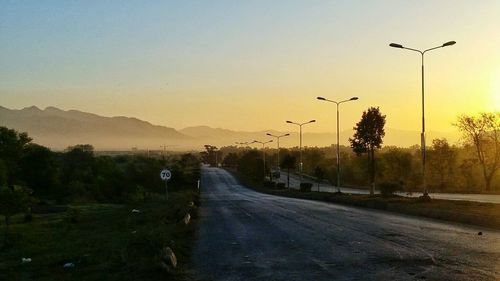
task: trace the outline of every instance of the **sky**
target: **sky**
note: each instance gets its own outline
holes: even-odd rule
[[[315,100],[318,95],[337,101],[357,96],[359,100],[342,104],[340,108],[340,130],[351,128],[360,120],[362,112],[372,106],[378,106],[387,117],[386,127],[417,131],[421,129],[421,62],[419,53],[388,47],[392,41],[416,49],[432,48],[454,39],[456,45],[431,51],[425,55],[426,127],[428,131],[454,131],[452,124],[460,114],[500,110],[500,1],[423,0],[419,1],[373,0],[319,1],[315,0],[195,1],[69,1],[16,1],[0,0],[0,106],[17,109],[34,105],[40,107],[55,106],[65,110],[75,109],[107,116],[131,116],[157,124],[177,128],[201,125],[246,131],[272,129],[284,131],[297,130],[284,121],[304,122],[315,118],[317,122],[306,127],[309,132],[331,132],[335,130],[335,105]]]

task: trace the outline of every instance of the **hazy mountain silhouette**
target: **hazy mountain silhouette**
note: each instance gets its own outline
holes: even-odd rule
[[[167,150],[202,150],[204,144],[211,144],[217,146],[235,145],[235,142],[250,142],[254,140],[264,141],[273,140],[269,147],[276,147],[275,138],[269,137],[266,133],[277,135],[290,133],[290,136],[281,138],[280,143],[281,147],[298,147],[299,140],[298,131],[286,131],[266,130],[253,132],[232,130],[205,126],[190,127],[179,130],[163,126],[154,125],[136,118],[122,117],[105,117],[90,113],[74,110],[65,111],[54,107],[48,107],[42,110],[34,106],[16,110],[9,109],[0,106],[0,125],[15,129],[21,132],[28,132],[35,142],[53,149],[64,149],[70,145],[89,143],[99,150],[130,150],[133,146],[141,149],[160,150],[160,145],[167,145]],[[405,147],[419,144],[420,138],[419,131],[402,130],[386,128],[386,136],[384,140],[384,146],[391,145]],[[311,133],[306,130],[303,134],[303,146],[330,146],[336,142],[336,135],[332,133]],[[458,140],[458,133],[429,132],[427,136],[429,146],[433,138],[447,138],[451,144]],[[344,145],[348,145],[348,138],[353,135],[353,131],[344,129],[341,133],[340,142]]]
[[[206,126],[197,126],[195,127],[190,127],[179,130],[183,134],[204,140],[208,143],[216,145],[235,145],[235,142],[250,142],[254,140],[264,141],[271,140],[276,141],[276,139],[265,134],[270,133],[274,135],[281,135],[287,133],[291,135],[280,139],[280,147],[294,147],[299,145],[299,136],[297,131],[284,131],[266,130],[254,132],[236,131],[218,128],[213,128]],[[420,144],[420,131],[402,130],[390,128],[386,128],[386,134],[383,145],[386,146],[393,146],[408,147],[413,145]],[[311,147],[316,146],[322,147],[331,145],[336,143],[336,133],[311,133],[306,130],[303,133],[303,146],[307,146]],[[458,141],[458,132],[431,132],[427,132],[427,145],[431,145],[433,138],[446,138],[452,144]],[[345,130],[340,132],[340,141],[341,145],[349,145],[348,139],[353,135],[354,131],[350,130]],[[275,143],[270,143],[269,147],[276,147]]]
[[[45,111],[33,106],[18,110],[12,110],[0,106],[0,125],[15,129],[22,132],[27,132],[38,143],[56,149],[63,149],[71,145],[85,143],[90,143],[98,149],[124,149],[128,150],[135,146],[159,149],[159,145],[169,142],[179,142],[192,139],[171,128],[155,125],[135,118],[121,117],[106,117],[75,110],[66,111],[53,107],[47,107]]]
[[[236,131],[218,128],[213,128],[206,126],[197,126],[193,127],[190,127],[179,130],[183,134],[204,140],[210,143],[222,145],[235,145],[236,142],[250,142],[254,140],[265,141],[272,140],[276,142],[276,138],[265,135],[268,133],[275,135],[282,135],[286,133],[290,133],[290,136],[280,138],[280,147],[291,147],[298,146],[299,140],[298,132],[287,131],[265,130],[252,132],[246,131]],[[328,146],[332,144],[335,135],[328,133],[303,133],[303,146]],[[276,147],[276,143],[271,143],[269,147]]]

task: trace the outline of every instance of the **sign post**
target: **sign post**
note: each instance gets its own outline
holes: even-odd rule
[[[170,171],[167,169],[165,169],[161,171],[160,175],[161,179],[165,181],[165,199],[168,200],[168,182],[170,179],[172,175]]]

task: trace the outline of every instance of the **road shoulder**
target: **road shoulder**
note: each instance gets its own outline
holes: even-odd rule
[[[398,196],[386,197],[379,195],[369,196],[371,195],[357,194],[318,192],[313,191],[307,192],[303,192],[292,189],[278,189],[270,187],[265,187],[260,183],[253,181],[234,171],[228,171],[245,186],[259,192],[279,196],[334,203],[365,208],[381,210],[415,216],[419,216],[429,218],[484,227],[500,230],[500,204],[467,201],[435,199],[429,200],[422,200],[419,198],[410,198]]]

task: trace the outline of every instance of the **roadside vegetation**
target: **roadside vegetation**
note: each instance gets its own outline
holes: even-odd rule
[[[90,145],[78,145],[61,152],[55,152],[33,143],[26,134],[0,127],[0,240],[0,280],[187,280],[186,268],[193,239],[199,201],[196,183],[199,178],[200,161],[196,155],[188,154],[153,158],[133,155],[97,156]],[[165,184],[160,178],[160,171],[165,168],[171,169],[173,175],[169,185],[169,200],[165,201]]]
[[[498,170],[500,169],[500,113],[494,112],[471,116],[463,115],[458,118],[455,125],[462,133],[462,141],[460,145],[452,145],[445,139],[435,139],[428,142],[426,162],[426,182],[429,192],[446,192],[500,194],[500,179]],[[383,134],[383,125],[372,124],[373,135],[368,134],[368,140],[362,131],[357,130],[351,141],[351,147],[340,146],[340,157],[341,169],[340,174],[341,186],[348,186],[368,188],[372,186],[379,189],[382,184],[396,186],[399,191],[411,192],[422,191],[422,153],[419,145],[406,148],[387,146],[380,147]],[[234,169],[256,180],[262,180],[278,167],[285,176],[288,171],[297,173],[300,160],[298,147],[288,149],[280,148],[280,164],[277,163],[277,149],[270,147],[266,149],[266,157],[265,170],[262,158],[262,152],[250,147],[225,146],[218,149],[211,146],[203,155],[205,163],[217,164]],[[336,157],[336,146],[326,147],[302,147],[304,174],[321,179],[335,186],[337,177]],[[362,121],[355,128],[365,128]]]

